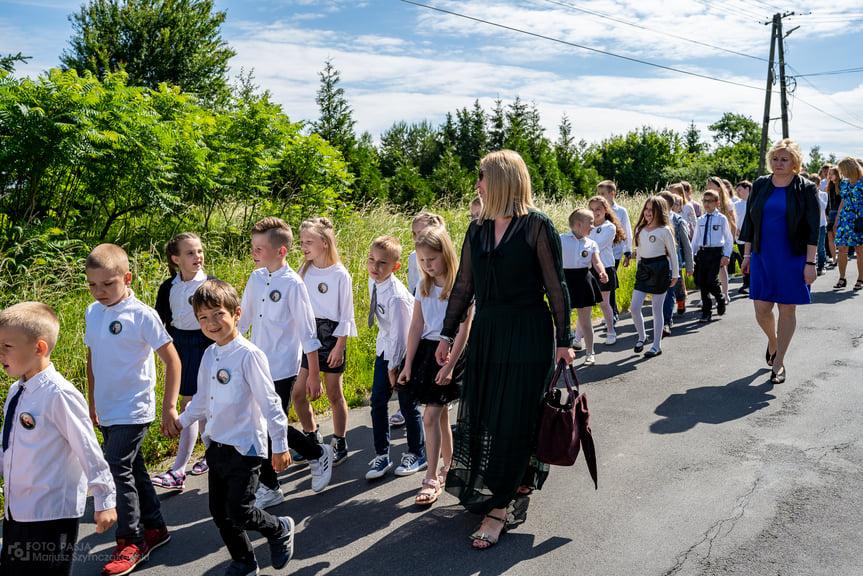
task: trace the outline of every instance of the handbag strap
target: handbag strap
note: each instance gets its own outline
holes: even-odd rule
[[[567,404],[573,403],[579,392],[579,385],[577,376],[575,370],[571,364],[567,365],[564,359],[560,359],[558,363],[552,379],[550,380],[547,393],[552,393],[557,383],[563,374],[563,380],[568,392],[568,397]]]

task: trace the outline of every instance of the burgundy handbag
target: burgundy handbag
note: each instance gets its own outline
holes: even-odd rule
[[[542,405],[536,455],[538,460],[551,465],[570,466],[574,464],[582,447],[590,474],[597,489],[597,470],[595,448],[589,423],[589,412],[585,394],[578,391],[578,381],[574,368],[561,360],[558,365],[544,397]],[[556,386],[562,379],[568,393],[565,404],[561,402],[563,390]]]

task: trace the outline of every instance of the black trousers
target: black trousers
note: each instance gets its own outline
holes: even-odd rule
[[[615,289],[610,291],[609,298],[609,303],[614,316],[618,316],[619,314],[616,299],[616,293],[617,285],[619,285],[619,280],[615,288]],[[617,272],[621,261],[620,259],[615,259],[614,271]]]
[[[32,522],[18,522],[10,517],[3,522],[3,547],[0,556],[0,576],[15,576],[25,574],[33,576],[67,576],[71,574],[78,533],[79,519],[75,518]]]
[[[256,530],[269,540],[281,535],[283,526],[277,517],[267,512],[254,507],[255,493],[257,488],[262,458],[253,456],[243,456],[233,446],[212,442],[205,452],[210,471],[208,475],[209,491],[209,506],[212,517],[233,560],[249,563],[255,560],[254,550],[245,530]]]
[[[712,305],[711,295],[724,304],[723,295],[719,278],[720,265],[723,254],[723,248],[719,247],[712,247],[708,248],[700,248],[696,256],[696,270],[695,274],[701,291],[702,307],[702,316],[710,316]]]
[[[322,454],[322,449],[314,440],[289,424],[288,429],[288,445],[307,460],[318,459]],[[260,483],[273,490],[279,487],[277,475],[272,466],[271,460],[272,456],[272,445],[268,437],[268,458],[262,462],[260,476]],[[275,390],[280,398],[282,407],[287,416],[290,407],[292,391],[296,381],[296,376],[275,381]]]

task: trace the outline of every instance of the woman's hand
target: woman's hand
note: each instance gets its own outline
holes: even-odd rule
[[[745,254],[740,265],[740,269],[742,274],[748,274],[750,271],[750,265],[751,257]]]
[[[806,264],[804,268],[804,280],[807,285],[812,285],[817,277],[817,271],[815,266],[810,264]]]
[[[568,366],[570,364],[575,360],[575,352],[572,348],[568,347],[557,347],[556,350],[555,364],[559,363],[562,358]]]

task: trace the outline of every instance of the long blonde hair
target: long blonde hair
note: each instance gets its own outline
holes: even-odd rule
[[[448,300],[458,272],[458,258],[451,239],[446,229],[441,227],[427,227],[419,234],[415,243],[416,250],[422,248],[440,253],[447,268],[446,277],[441,290],[440,300]],[[419,286],[419,295],[426,298],[431,294],[434,284],[433,278],[427,274],[424,268],[420,266],[422,280]]]
[[[708,182],[713,184],[719,188],[719,212],[724,215],[728,221],[732,234],[736,236],[737,222],[736,213],[733,206],[732,194],[723,179],[716,177],[709,177]]]
[[[316,217],[304,221],[300,226],[300,234],[307,233],[316,235],[326,244],[326,249],[327,267],[340,263],[340,259],[337,248],[336,239],[331,221],[325,217]],[[307,270],[312,263],[310,260],[305,260],[299,269],[299,275],[303,278]]]
[[[518,217],[525,216],[534,205],[532,201],[530,176],[525,163],[521,156],[516,152],[511,150],[500,150],[487,155],[481,160],[480,167],[485,184],[485,200],[478,221],[480,225],[486,220],[491,220],[498,218]]]
[[[644,207],[651,205],[654,214],[653,221],[654,225],[669,227],[669,209],[664,199],[655,195],[649,197],[645,202],[644,206],[639,214],[639,218],[636,224],[634,232],[634,241],[636,246],[638,246],[639,235],[641,230],[647,227],[648,224],[644,215]],[[672,238],[675,236],[672,233]]]

